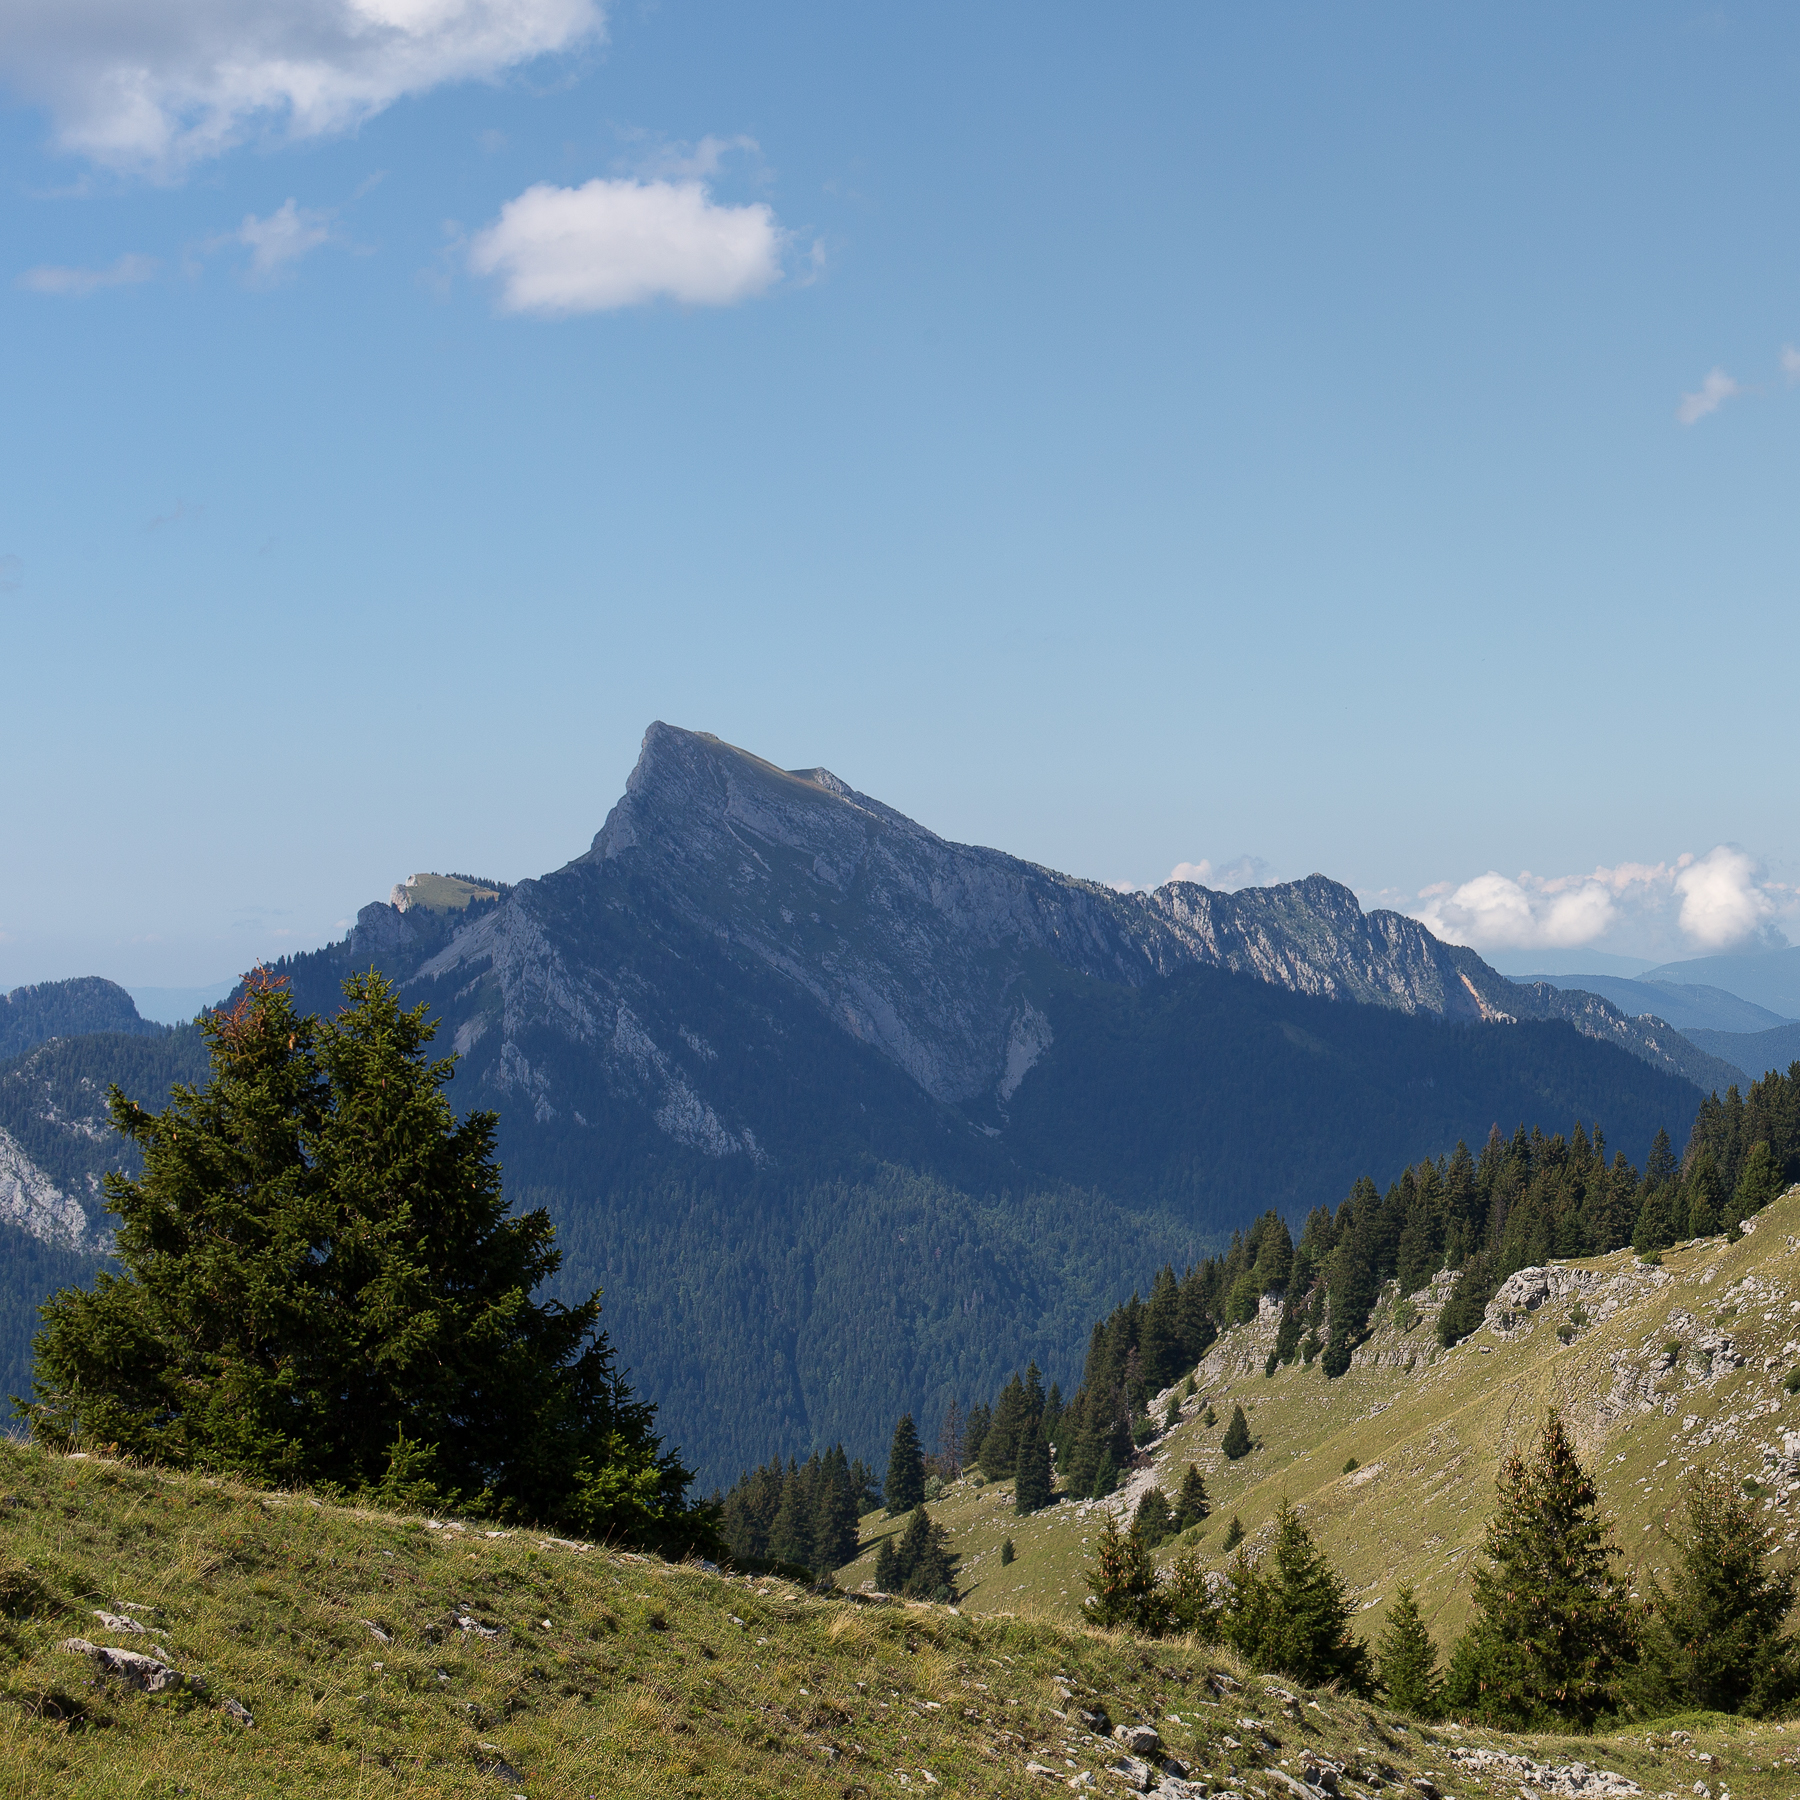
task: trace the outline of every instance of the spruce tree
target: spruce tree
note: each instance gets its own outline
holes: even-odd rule
[[[1724,1712],[1764,1714],[1791,1701],[1800,1687],[1800,1646],[1783,1628],[1794,1606],[1800,1576],[1791,1568],[1769,1568],[1769,1537],[1755,1504],[1714,1472],[1702,1466],[1689,1474],[1677,1565],[1655,1611],[1646,1646],[1655,1679],[1659,1678],[1670,1704]]]
[[[1150,1486],[1141,1497],[1133,1519],[1132,1530],[1142,1538],[1147,1547],[1154,1549],[1174,1533],[1175,1527],[1172,1513],[1168,1502],[1159,1486]]]
[[[1394,1603],[1377,1653],[1380,1685],[1394,1707],[1426,1721],[1438,1715],[1440,1700],[1436,1649],[1418,1608],[1413,1588],[1403,1583],[1396,1588]]]
[[[925,1505],[914,1508],[895,1554],[895,1573],[899,1593],[908,1598],[944,1600],[954,1600],[955,1557],[949,1552],[945,1529],[931,1519]]]
[[[1237,1548],[1243,1541],[1245,1534],[1240,1518],[1234,1514],[1228,1525],[1222,1547],[1227,1554]]]
[[[909,1411],[898,1421],[893,1434],[884,1492],[886,1512],[892,1518],[910,1512],[923,1502],[925,1478],[922,1450],[913,1417]]]
[[[1735,1230],[1738,1220],[1752,1217],[1782,1193],[1784,1185],[1780,1168],[1767,1140],[1758,1140],[1745,1156],[1732,1203],[1730,1224]]]
[[[113,1124],[143,1151],[140,1178],[107,1177],[107,1201],[121,1220],[115,1252],[122,1271],[55,1296],[45,1308],[29,1419],[38,1438],[65,1447],[79,1438],[157,1462],[229,1469],[255,1480],[395,1492],[400,1484],[491,1512],[654,1545],[711,1541],[709,1526],[685,1508],[690,1475],[653,1433],[654,1408],[633,1398],[599,1322],[598,1294],[573,1307],[530,1298],[561,1264],[548,1214],[510,1212],[493,1154],[497,1116],[476,1110],[458,1119],[445,1098],[455,1059],[429,1060],[426,1007],[402,1010],[389,983],[373,972],[345,982],[345,1007],[328,1022],[297,1014],[283,981],[258,971],[236,1006],[204,1022],[212,1069],[202,1088],[177,1087],[159,1115],[111,1093]]]
[[[991,1422],[991,1409],[982,1402],[970,1407],[965,1424],[961,1452],[961,1460],[964,1468],[971,1468],[977,1465],[982,1445]]]
[[[1155,1567],[1144,1541],[1133,1531],[1121,1533],[1110,1510],[1103,1512],[1100,1535],[1088,1573],[1091,1598],[1090,1615],[1101,1626],[1129,1628],[1152,1636],[1160,1634],[1168,1622],[1166,1604],[1158,1588]]]
[[[1505,1460],[1498,1482],[1499,1503],[1486,1535],[1487,1563],[1474,1572],[1472,1621],[1455,1647],[1445,1685],[1445,1701],[1454,1712],[1518,1729],[1556,1722],[1585,1728],[1617,1703],[1620,1679],[1636,1656],[1637,1627],[1624,1584],[1612,1573],[1610,1563],[1617,1555],[1590,1479],[1582,1470],[1558,1412],[1549,1413],[1536,1457],[1528,1464],[1516,1451]]]
[[[1229,1460],[1238,1460],[1250,1452],[1253,1445],[1246,1418],[1241,1405],[1234,1405],[1233,1412],[1221,1443],[1222,1451]]]
[[[1017,1458],[1019,1441],[1028,1416],[1028,1405],[1025,1387],[1015,1372],[996,1402],[992,1419],[983,1437],[980,1459],[981,1470],[991,1480],[1001,1480],[1012,1474]]]
[[[1016,1513],[1022,1517],[1048,1505],[1052,1499],[1050,1450],[1040,1420],[1033,1419],[1021,1435],[1014,1472],[1015,1482],[1014,1504]]]
[[[770,1556],[776,1560],[811,1569],[814,1562],[813,1528],[816,1503],[814,1476],[816,1457],[802,1471],[790,1461],[784,1482],[782,1502],[770,1534]]]
[[[833,1571],[855,1560],[859,1551],[859,1509],[854,1482],[840,1444],[826,1459],[816,1495],[813,1529],[814,1562],[820,1573]]]
[[[1718,1230],[1724,1197],[1721,1192],[1717,1163],[1710,1150],[1702,1150],[1695,1162],[1688,1179],[1685,1223],[1687,1236],[1691,1238],[1710,1236]]]
[[[1190,1463],[1183,1478],[1176,1505],[1176,1522],[1178,1530],[1185,1530],[1204,1521],[1210,1514],[1210,1504],[1203,1477],[1195,1464]]]
[[[1119,1478],[1119,1470],[1109,1447],[1102,1456],[1095,1474],[1090,1494],[1092,1499],[1102,1499],[1116,1491]]]
[[[1190,1550],[1174,1559],[1163,1591],[1172,1627],[1205,1643],[1219,1642],[1221,1615],[1213,1591],[1197,1552]]]
[[[1678,1191],[1667,1183],[1654,1186],[1646,1185],[1632,1237],[1632,1248],[1639,1257],[1647,1259],[1658,1256],[1675,1241],[1676,1234],[1672,1218],[1672,1202],[1679,1199]]]
[[[1000,1561],[1002,1566],[1009,1566],[1015,1559],[1016,1554],[1013,1540],[1009,1536],[1002,1541],[1000,1553]]]
[[[1252,1568],[1240,1546],[1223,1627],[1227,1641],[1254,1666],[1316,1687],[1333,1680],[1351,1691],[1366,1692],[1370,1679],[1368,1649],[1348,1631],[1356,1606],[1285,1496],[1277,1510],[1275,1542],[1260,1564]]]
[[[876,1587],[880,1592],[892,1594],[898,1591],[901,1580],[897,1553],[892,1534],[882,1537],[877,1547],[874,1570],[874,1579]]]

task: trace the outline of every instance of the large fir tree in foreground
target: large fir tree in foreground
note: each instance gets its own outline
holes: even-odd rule
[[[454,1061],[425,1059],[433,1028],[374,972],[346,982],[346,1008],[329,1022],[298,1015],[281,983],[258,974],[237,1007],[206,1022],[212,1073],[202,1088],[177,1087],[161,1114],[110,1094],[114,1125],[143,1151],[141,1178],[106,1177],[122,1272],[58,1294],[45,1307],[28,1419],[37,1438],[61,1446],[106,1446],[149,1460],[419,1501],[456,1499],[470,1507],[668,1547],[709,1537],[705,1519],[684,1505],[690,1474],[653,1433],[653,1407],[633,1399],[599,1323],[599,1294],[574,1308],[530,1298],[561,1261],[546,1213],[511,1214],[493,1155],[495,1115],[476,1111],[458,1121],[443,1095]]]
[[[1558,1411],[1549,1413],[1536,1456],[1529,1464],[1516,1451],[1505,1460],[1499,1479],[1499,1503],[1486,1535],[1487,1564],[1474,1573],[1474,1617],[1455,1649],[1443,1694],[1454,1713],[1516,1728],[1561,1723],[1585,1727],[1618,1704],[1620,1681],[1636,1657],[1637,1626],[1625,1585],[1610,1569],[1617,1552],[1598,1508],[1594,1486],[1578,1461]]]

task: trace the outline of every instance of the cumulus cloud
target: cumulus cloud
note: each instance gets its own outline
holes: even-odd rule
[[[101,164],[138,172],[170,174],[273,126],[300,140],[352,128],[402,97],[457,80],[492,78],[535,58],[598,40],[605,20],[599,0],[156,0],[10,0],[0,11],[0,80],[51,112],[59,145]]]
[[[616,309],[665,297],[687,305],[728,305],[765,291],[780,278],[784,235],[767,204],[717,204],[701,181],[595,179],[576,189],[537,184],[504,205],[497,220],[473,239],[469,261],[475,273],[499,278],[503,311],[559,316]]]
[[[1737,381],[1720,368],[1716,367],[1708,373],[1698,390],[1683,395],[1676,411],[1679,422],[1685,426],[1690,426],[1719,409],[1726,401],[1747,391]]]
[[[1735,846],[1719,845],[1702,857],[1687,852],[1670,862],[1621,864],[1584,875],[1543,878],[1526,872],[1513,879],[1493,871],[1458,884],[1443,882],[1422,891],[1412,913],[1441,939],[1485,950],[1594,948],[1608,942],[1646,954],[1710,953],[1762,943],[1782,943],[1779,921],[1800,915],[1800,892],[1768,879],[1754,859]]]
[[[1166,879],[1170,882],[1189,882],[1223,891],[1233,891],[1244,887],[1266,885],[1272,873],[1272,866],[1266,859],[1245,853],[1223,865],[1214,866],[1207,858],[1196,862],[1183,861],[1177,864]]]
[[[44,295],[79,298],[103,289],[146,282],[153,278],[158,266],[155,259],[140,254],[126,254],[102,269],[44,265],[28,270],[17,278],[16,284],[19,288]]]
[[[1800,381],[1800,350],[1791,345],[1784,345],[1781,352],[1780,360],[1783,371],[1790,381]]]
[[[232,238],[251,252],[249,278],[258,285],[273,285],[304,255],[330,241],[330,213],[299,209],[291,196],[278,210],[261,219],[248,214]]]

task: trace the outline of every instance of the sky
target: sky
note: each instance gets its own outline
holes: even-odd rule
[[[1320,870],[1496,956],[1667,959],[1800,938],[1793,673],[1800,662],[1799,17],[1775,5],[721,6],[677,0],[11,0],[0,15],[0,362],[6,399],[0,522],[0,986],[91,973],[139,986],[207,983],[329,937],[416,869],[527,878],[586,850],[656,718],[716,733],[786,766],[824,766],[941,832],[1115,884],[1282,879]]]

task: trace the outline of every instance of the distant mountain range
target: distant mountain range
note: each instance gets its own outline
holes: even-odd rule
[[[1656,1016],[1686,1034],[1698,1029],[1733,1034],[1759,1033],[1795,1022],[1792,1017],[1778,1014],[1724,989],[1706,984],[1671,981],[1665,977],[1628,979],[1601,974],[1576,973],[1541,978],[1562,989],[1577,989],[1600,995],[1629,1016]]]
[[[395,904],[366,906],[344,942],[279,964],[306,1010],[335,1010],[346,973],[375,964],[433,1011],[461,1060],[452,1098],[498,1109],[509,1193],[552,1210],[567,1253],[563,1289],[607,1286],[607,1318],[669,1430],[714,1480],[770,1453],[842,1440],[862,1454],[902,1409],[932,1420],[950,1398],[990,1391],[1027,1356],[1065,1382],[1074,1375],[1087,1325],[1165,1259],[1188,1260],[1273,1204],[1292,1216],[1497,1126],[1589,1124],[1640,1163],[1659,1127],[1682,1144],[1702,1092],[1739,1076],[1664,1022],[1629,1016],[1600,995],[1512,981],[1398,913],[1363,913],[1351,891],[1323,877],[1226,895],[1183,882],[1132,895],[939,837],[822,769],[785,771],[709,736],[653,724],[622,798],[582,858],[518,886],[415,876]],[[96,1091],[77,1106],[67,1047],[1,1092],[38,1118],[26,1156],[71,1185],[86,1180]]]
[[[1665,964],[1648,970],[1639,978],[1645,982],[1710,985],[1725,990],[1789,1020],[1800,1019],[1800,946],[1771,951],[1719,955]]]

